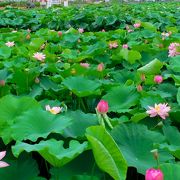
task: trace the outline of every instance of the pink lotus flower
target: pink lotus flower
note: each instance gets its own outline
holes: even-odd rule
[[[139,28],[141,25],[141,23],[136,23],[132,26],[134,26],[134,28]]]
[[[131,29],[130,29],[128,25],[126,25],[126,29],[129,33],[135,31]]]
[[[109,103],[103,100],[102,100],[98,103],[97,107],[97,111],[101,114],[106,114],[107,113],[109,108],[108,104]]]
[[[9,47],[13,47],[15,45],[14,41],[10,42],[9,40],[7,43],[4,44]]]
[[[156,75],[154,78],[154,82],[158,84],[162,83],[163,81],[163,77],[160,75]]]
[[[28,28],[27,31],[29,34],[31,31],[31,29]]]
[[[118,43],[115,41],[114,42],[110,42],[109,44],[109,48],[112,49],[113,48],[117,48],[118,47]]]
[[[98,64],[97,69],[97,71],[102,72],[104,68],[104,64],[103,63],[99,63],[101,64]]]
[[[156,169],[151,168],[146,171],[145,180],[164,180],[164,177],[162,171],[159,169],[156,170]]]
[[[0,86],[3,86],[1,87],[5,86],[5,80],[0,80]]]
[[[62,36],[63,32],[62,34],[62,31],[58,31],[58,35],[61,36]]]
[[[80,63],[80,67],[81,66],[85,68],[89,68],[90,64],[88,63]]]
[[[145,81],[146,79],[145,74],[141,74],[141,76],[140,77],[142,81]]]
[[[6,167],[10,165],[9,164],[5,162],[4,161],[0,161],[0,168]],[[2,160],[3,156],[4,158],[6,154],[6,151],[2,151],[1,153],[0,151],[0,160]]]
[[[137,91],[140,92],[144,89],[143,88],[141,85],[137,85]]]
[[[106,32],[105,29],[100,30],[103,32]]]
[[[82,28],[80,28],[78,29],[79,33],[83,33],[84,31],[84,29]]]
[[[134,31],[135,30],[129,29],[128,32],[129,33]]]
[[[46,110],[47,111],[51,112],[53,114],[57,114],[61,112],[62,108],[60,107],[52,107],[52,108],[48,105],[45,106]]]
[[[180,43],[171,43],[168,48],[169,49],[169,53],[168,57],[173,57],[177,55],[180,55],[180,51],[177,49],[180,48]]]
[[[38,60],[43,62],[46,57],[46,55],[42,53],[36,52],[38,53],[34,53],[33,56],[34,58]]]
[[[169,104],[163,103],[163,104],[161,103],[159,104],[155,104],[155,107],[148,106],[148,108],[151,110],[147,110],[146,113],[148,113],[150,116],[151,117],[159,116],[163,119],[167,119],[165,118],[169,116],[168,112],[171,110],[170,106],[167,105]]]
[[[123,44],[123,46],[121,46],[125,49],[128,49],[128,44]]]

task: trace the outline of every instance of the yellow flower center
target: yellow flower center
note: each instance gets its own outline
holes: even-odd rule
[[[160,110],[160,106],[159,105],[155,105],[155,109],[158,113]]]
[[[56,110],[52,109],[48,110],[53,114],[57,114]]]

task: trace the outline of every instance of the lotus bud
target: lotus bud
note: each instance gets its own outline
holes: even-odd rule
[[[154,78],[154,82],[158,84],[162,83],[163,81],[163,77],[160,75],[156,75]]]
[[[108,104],[109,103],[103,100],[102,100],[98,103],[97,108],[98,113],[102,114],[106,114],[107,113],[109,108]]]
[[[0,80],[0,85],[1,87],[5,86],[5,81],[4,80]]]
[[[100,63],[97,67],[97,71],[102,72],[104,68],[104,64],[102,63]]]

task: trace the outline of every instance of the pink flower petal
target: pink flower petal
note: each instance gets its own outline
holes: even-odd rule
[[[9,164],[5,162],[1,161],[0,162],[0,168],[6,167],[10,165]]]
[[[0,151],[0,160],[5,157],[6,153],[6,151],[2,151],[1,153]]]

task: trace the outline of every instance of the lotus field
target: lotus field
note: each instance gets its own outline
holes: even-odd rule
[[[109,4],[71,6],[66,8],[60,7],[26,10],[7,7],[0,10],[0,138],[0,179],[5,180],[128,180],[180,180],[180,84],[180,3]]]

